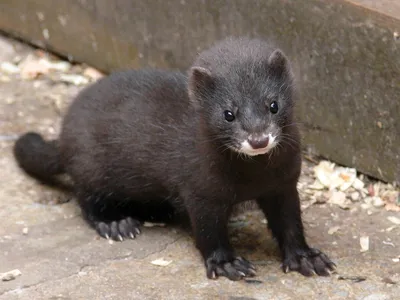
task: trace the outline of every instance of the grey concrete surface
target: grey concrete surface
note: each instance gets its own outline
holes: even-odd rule
[[[284,49],[293,63],[301,96],[298,105],[299,121],[303,127],[305,143],[318,154],[344,165],[354,167],[372,176],[389,182],[396,181],[400,184],[400,138],[400,124],[397,120],[400,112],[400,102],[396,101],[400,92],[400,66],[399,62],[400,50],[400,13],[398,1],[392,0],[336,0],[332,1],[316,0],[299,1],[287,0],[234,0],[230,1],[174,0],[131,1],[123,0],[117,2],[106,0],[58,0],[55,6],[52,1],[24,0],[0,1],[0,29],[79,61],[87,63],[106,71],[131,67],[152,67],[186,69],[193,61],[195,54],[215,41],[230,35],[247,35],[273,39]]]
[[[304,213],[308,239],[312,245],[322,249],[334,259],[338,266],[338,273],[328,278],[313,277],[307,278],[295,273],[284,274],[280,269],[280,262],[276,246],[262,221],[263,217],[257,212],[246,213],[244,221],[232,223],[232,239],[238,251],[257,265],[258,273],[253,281],[231,282],[224,278],[213,281],[206,279],[204,267],[189,235],[178,228],[144,228],[142,235],[137,239],[112,244],[98,237],[82,220],[75,201],[65,202],[67,196],[39,184],[27,176],[17,168],[11,153],[13,137],[27,130],[37,130],[49,137],[57,135],[62,112],[80,88],[44,78],[31,81],[25,81],[11,75],[9,82],[0,82],[0,273],[18,268],[23,274],[12,281],[0,282],[0,300],[27,299],[164,299],[168,300],[191,299],[259,300],[266,299],[361,299],[369,300],[400,299],[400,262],[396,262],[400,254],[400,228],[388,220],[389,215],[400,217],[399,213],[389,212],[382,209],[372,209],[369,214],[356,203],[347,211],[325,204],[309,206]],[[10,60],[18,54],[32,52],[29,48],[0,39],[0,60]],[[360,252],[359,236],[370,236],[370,251]],[[165,267],[153,265],[152,261],[160,258],[172,262]],[[365,281],[340,280],[339,276],[353,276],[364,277]],[[328,234],[329,229],[339,225],[339,230],[333,234]]]

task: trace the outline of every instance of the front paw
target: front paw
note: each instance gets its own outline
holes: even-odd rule
[[[290,271],[296,271],[300,273],[305,276],[311,276],[315,273],[320,276],[329,276],[331,271],[335,271],[336,266],[324,253],[317,249],[310,248],[305,250],[301,249],[297,249],[293,251],[286,255],[283,262],[283,271],[286,273]]]
[[[224,276],[233,281],[239,280],[245,277],[252,277],[256,274],[256,270],[254,266],[250,262],[243,258],[239,256],[227,258],[230,256],[222,255],[219,253],[213,253],[210,257],[206,259],[205,263],[207,271],[207,277],[210,279],[215,279],[220,276]]]
[[[95,228],[99,235],[107,239],[111,239],[117,241],[122,241],[126,238],[134,239],[138,235],[141,233],[140,228],[141,225],[140,222],[130,217],[126,217],[128,218],[113,221],[109,223],[101,222],[95,222]]]

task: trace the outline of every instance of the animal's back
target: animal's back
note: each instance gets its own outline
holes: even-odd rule
[[[154,193],[168,193],[163,186],[168,170],[161,171],[159,167],[168,165],[164,160],[180,156],[176,151],[179,147],[178,143],[183,140],[185,135],[191,136],[190,132],[196,120],[187,118],[194,116],[186,91],[186,78],[184,74],[157,70],[142,70],[116,73],[88,88],[80,94],[72,105],[64,120],[63,128],[60,138],[60,147],[62,159],[67,171],[74,180],[81,184],[86,184],[88,188],[105,189],[112,186],[114,191],[116,187],[128,194],[149,192]]]

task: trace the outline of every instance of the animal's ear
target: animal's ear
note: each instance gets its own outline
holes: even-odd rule
[[[208,69],[201,67],[192,67],[189,72],[189,95],[191,96],[192,100],[201,98],[208,93],[209,93],[214,89],[215,81],[211,73]]]
[[[278,76],[281,76],[288,73],[289,66],[288,65],[288,60],[285,55],[281,50],[277,49],[272,52],[268,59],[268,66],[272,73]]]

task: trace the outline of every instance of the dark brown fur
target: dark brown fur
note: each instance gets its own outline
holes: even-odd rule
[[[234,280],[255,274],[255,269],[248,261],[235,255],[228,238],[227,224],[234,205],[254,198],[265,215],[282,252],[284,270],[296,270],[307,276],[315,272],[325,276],[335,266],[323,253],[308,246],[304,237],[297,186],[301,163],[299,132],[293,121],[294,94],[292,77],[288,61],[282,52],[265,42],[243,38],[225,40],[200,54],[187,76],[181,73],[156,70],[129,71],[117,73],[99,81],[79,94],[65,117],[58,145],[46,143],[38,134],[29,133],[19,139],[15,146],[15,155],[21,167],[34,177],[50,183],[57,174],[65,172],[73,178],[79,204],[85,217],[101,236],[118,240],[137,236],[141,220],[167,220],[180,213],[189,217],[197,246],[204,259],[208,277],[226,276]],[[276,132],[279,144],[265,155],[247,156],[236,151],[246,133],[258,134],[266,131]],[[227,123],[223,112],[228,109],[235,112],[236,120]],[[271,101],[277,101],[281,110],[275,114],[269,112]]]

